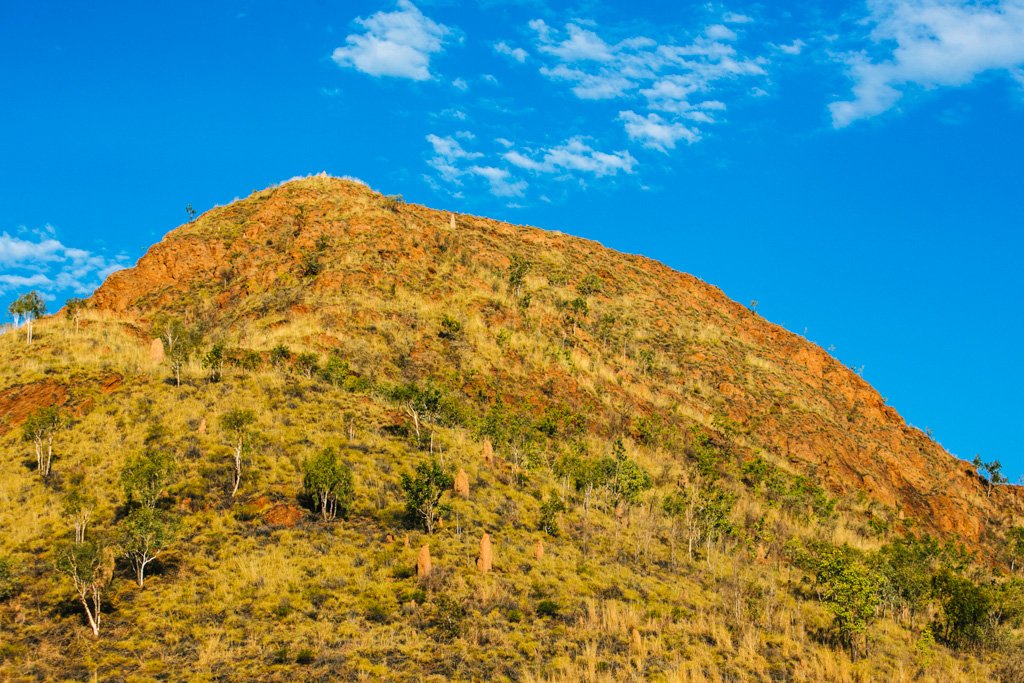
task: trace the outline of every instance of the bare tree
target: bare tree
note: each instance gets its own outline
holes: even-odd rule
[[[221,416],[220,423],[222,429],[228,437],[233,459],[232,486],[232,497],[235,497],[240,486],[243,470],[243,459],[246,452],[250,449],[254,436],[250,428],[255,421],[255,416],[252,410],[245,410],[235,408]]]
[[[102,604],[103,596],[112,579],[115,557],[114,551],[100,542],[93,541],[66,545],[57,550],[56,567],[59,572],[70,578],[81,603],[94,636],[99,636],[102,617]]]

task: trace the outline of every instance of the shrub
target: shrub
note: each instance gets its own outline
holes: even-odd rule
[[[329,521],[337,516],[346,517],[350,509],[353,495],[353,482],[351,469],[346,465],[338,461],[337,454],[333,448],[327,448],[305,462],[303,485],[319,512],[323,521]]]
[[[537,604],[536,613],[538,616],[555,618],[559,613],[559,604],[555,601],[546,599],[541,601]]]
[[[428,533],[432,533],[437,522],[444,510],[440,500],[444,493],[450,490],[454,483],[453,477],[443,469],[435,459],[427,463],[420,463],[413,474],[404,473],[401,478],[401,484],[405,493],[407,521],[413,525],[421,525]]]

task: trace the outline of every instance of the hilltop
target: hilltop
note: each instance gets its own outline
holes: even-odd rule
[[[414,205],[348,180],[318,176],[288,182],[214,209],[171,231],[131,268],[111,275],[79,314],[40,320],[32,345],[12,333],[0,338],[0,456],[7,476],[0,480],[1,675],[21,679],[374,680],[942,680],[1016,680],[1024,668],[1020,647],[1024,498],[1019,487],[993,484],[901,418],[865,380],[811,342],[769,322],[708,284],[641,256],[625,255],[570,235]],[[103,626],[94,638],[68,578],[56,570],[86,497],[91,538],[104,540]],[[133,584],[125,530],[142,512],[167,519],[169,539],[142,587]],[[41,409],[58,406],[65,422],[55,436],[53,476],[41,478],[26,432]],[[326,447],[338,458],[337,517],[329,520],[312,478]],[[440,504],[428,520],[408,505],[416,474],[434,477]],[[428,545],[432,571],[417,578],[417,555]]]

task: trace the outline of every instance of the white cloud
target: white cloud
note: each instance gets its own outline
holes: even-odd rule
[[[7,232],[0,233],[0,264],[6,272],[0,274],[0,294],[18,288],[36,288],[48,293],[68,290],[78,295],[90,294],[111,273],[124,267],[122,257],[113,259],[81,249],[67,246],[55,238],[53,228],[47,225],[43,230],[32,231],[37,239],[29,239],[12,235]]]
[[[512,179],[512,175],[508,170],[489,166],[485,167],[473,166],[468,170],[472,173],[487,180],[492,194],[499,197],[519,197],[523,195],[527,186],[525,181]]]
[[[753,21],[753,19],[749,16],[737,13],[729,12],[724,15],[722,19],[723,23],[745,24]]]
[[[462,146],[453,136],[441,137],[430,133],[426,138],[433,148],[434,155],[427,163],[436,170],[445,180],[459,184],[460,178],[465,172],[460,166],[461,162],[474,160],[484,156],[480,153],[467,151]]]
[[[467,91],[469,87],[468,83],[462,78],[457,78],[452,81],[452,86],[459,90],[463,91]]]
[[[788,44],[780,44],[775,46],[778,50],[788,55],[799,55],[802,51],[806,44],[802,39],[795,39],[794,41]]]
[[[751,87],[736,87],[739,80],[764,79],[768,62],[765,57],[742,55],[736,44],[740,36],[723,23],[709,25],[689,43],[660,41],[644,36],[631,36],[617,42],[607,41],[590,28],[570,23],[561,31],[538,19],[530,22],[536,38],[538,52],[545,62],[540,68],[541,74],[554,81],[567,83],[576,97],[586,100],[640,100],[650,111],[640,116],[645,123],[629,119],[627,130],[631,138],[661,151],[670,150],[679,139],[698,140],[701,134],[694,124],[706,125],[715,122],[714,112],[725,108],[720,99],[707,97],[712,93],[732,90],[739,96],[747,96]],[[749,22],[749,17],[729,16],[730,24]],[[704,106],[709,101],[721,106]],[[643,128],[657,137],[644,134]],[[658,112],[653,119],[647,114]]]
[[[639,141],[645,146],[666,153],[670,149],[674,149],[678,140],[684,140],[689,143],[697,142],[700,138],[699,132],[680,123],[675,123],[666,121],[656,113],[649,113],[646,117],[631,111],[621,111],[618,116],[623,122],[629,139]]]
[[[878,115],[894,107],[907,90],[915,86],[926,89],[963,86],[986,71],[1004,71],[1013,76],[1024,64],[1024,0],[1002,0],[994,2],[977,2],[965,0],[869,0],[869,23],[874,25],[869,37],[874,54],[863,51],[846,55],[844,59],[853,85],[851,99],[832,103],[829,108],[835,128],[844,127],[858,120]]]
[[[397,9],[391,12],[379,12],[369,17],[355,20],[365,32],[346,36],[346,45],[335,49],[331,58],[341,67],[351,67],[373,76],[387,76],[417,80],[431,80],[430,62],[431,56],[443,51],[445,37],[451,33],[449,28],[428,18],[410,0],[398,0]]]
[[[529,157],[515,150],[510,150],[503,155],[504,159],[513,165],[532,172],[541,173],[584,172],[598,177],[614,175],[619,172],[632,173],[637,163],[636,159],[626,150],[609,153],[598,151],[589,146],[582,137],[574,137],[557,146],[541,149]]]
[[[509,57],[520,63],[524,63],[529,56],[526,50],[518,47],[514,48],[503,41],[495,44],[493,47],[496,53]]]

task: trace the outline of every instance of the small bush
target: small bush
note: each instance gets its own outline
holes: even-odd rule
[[[557,602],[552,600],[541,600],[537,605],[536,612],[538,616],[556,618],[559,614],[559,606]]]

